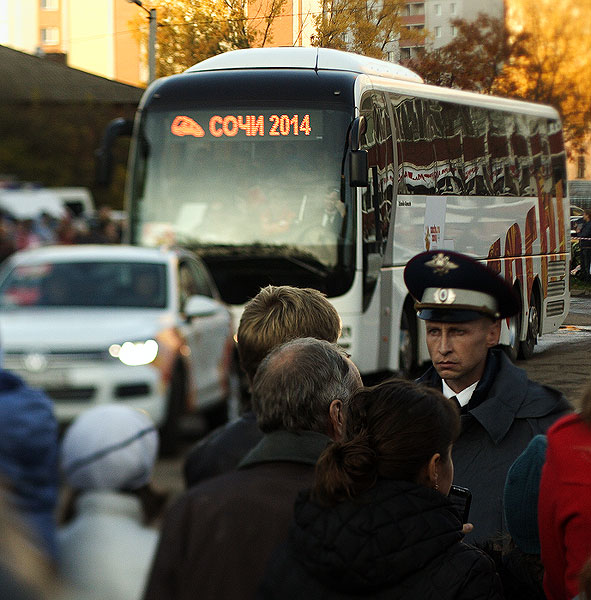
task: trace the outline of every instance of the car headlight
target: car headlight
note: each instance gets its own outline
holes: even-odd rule
[[[126,365],[133,366],[145,365],[154,361],[158,353],[158,343],[152,339],[138,342],[131,342],[127,341],[122,344],[114,344],[109,347],[109,353],[112,357],[117,358]]]

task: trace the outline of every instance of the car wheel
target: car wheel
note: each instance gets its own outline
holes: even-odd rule
[[[170,384],[168,394],[166,418],[160,429],[160,450],[162,455],[167,456],[173,455],[178,449],[180,430],[179,423],[182,412],[185,395],[186,384],[184,373],[182,367],[177,366],[174,371]]]
[[[538,293],[534,290],[532,293],[531,301],[528,312],[527,332],[525,340],[520,343],[520,349],[519,354],[521,358],[528,359],[532,357],[534,352],[534,347],[537,342],[537,340],[539,329],[539,304]]]

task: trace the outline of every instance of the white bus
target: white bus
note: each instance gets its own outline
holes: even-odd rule
[[[569,246],[565,154],[559,115],[551,107],[426,85],[419,76],[401,66],[334,50],[311,48],[276,48],[232,51],[201,62],[179,75],[157,80],[145,92],[134,123],[126,197],[132,243],[144,245],[178,244],[196,251],[209,266],[224,300],[239,309],[266,284],[314,287],[328,295],[344,321],[341,341],[363,373],[406,372],[428,359],[424,336],[403,281],[403,268],[411,257],[425,249],[448,248],[485,261],[514,285],[523,303],[520,315],[504,324],[501,341],[516,355],[531,356],[538,335],[558,329],[569,309]],[[107,141],[128,127],[120,121],[106,136]]]

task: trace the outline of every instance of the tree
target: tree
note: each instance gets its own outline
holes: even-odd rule
[[[407,61],[407,66],[421,75],[428,83],[453,87],[485,93],[492,93],[504,65],[510,57],[518,55],[522,52],[522,45],[527,34],[523,33],[510,37],[503,20],[481,13],[471,22],[461,19],[455,19],[450,22],[456,28],[457,34],[453,41],[443,47],[424,51],[418,58]]]
[[[157,27],[156,70],[158,77],[179,73],[191,66],[209,57],[231,50],[267,44],[272,40],[272,24],[284,7],[286,0],[168,0],[157,5],[153,3],[151,7],[157,9]],[[142,42],[142,47],[146,47],[148,36],[146,20],[140,13],[134,22]]]
[[[422,35],[406,29],[402,17],[406,4],[405,0],[322,0],[321,12],[315,19],[315,32],[313,42],[315,46],[350,51],[378,58],[384,58],[389,48],[394,47],[401,36],[408,40],[422,41]]]
[[[576,146],[581,143],[591,124],[591,2],[581,2],[577,0],[511,0],[507,23],[512,36],[519,35],[523,31],[528,32],[520,54],[511,56],[496,82],[495,91],[507,95],[553,105],[559,110],[564,121],[566,138]]]
[[[427,50],[416,60],[409,61],[407,65],[430,83],[501,95],[553,105],[559,110],[565,124],[565,138],[576,146],[581,142],[591,123],[591,2],[581,3],[577,0],[508,0],[506,22],[480,14],[474,23],[459,19],[452,22],[457,28],[458,34],[451,43],[439,49]]]

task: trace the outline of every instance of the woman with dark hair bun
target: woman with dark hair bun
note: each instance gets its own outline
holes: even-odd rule
[[[287,545],[278,549],[270,564],[259,593],[260,599],[343,599],[363,597],[377,599],[499,599],[503,597],[500,582],[490,558],[479,550],[463,543],[463,521],[447,497],[453,480],[452,446],[461,431],[457,404],[436,390],[401,379],[392,379],[370,388],[362,388],[350,398],[343,439],[330,445],[318,460],[314,489],[300,494],[295,506],[295,518]]]

